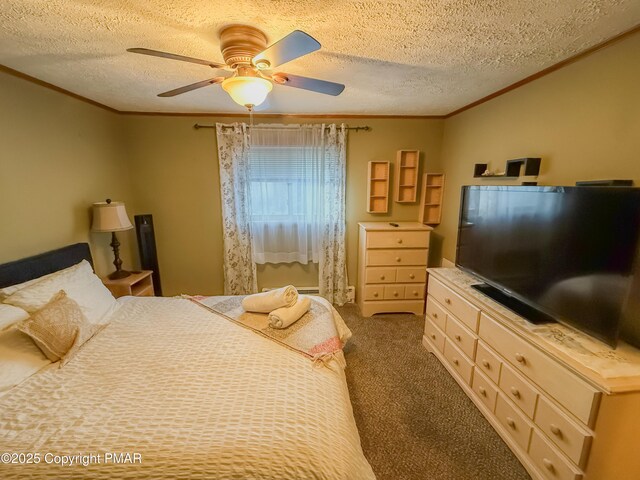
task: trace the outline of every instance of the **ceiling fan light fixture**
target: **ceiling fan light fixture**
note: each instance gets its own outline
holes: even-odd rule
[[[267,96],[271,91],[273,87],[271,82],[263,78],[251,76],[236,76],[225,79],[222,83],[221,86],[231,97],[237,104],[247,107],[252,107],[260,105],[265,101]]]

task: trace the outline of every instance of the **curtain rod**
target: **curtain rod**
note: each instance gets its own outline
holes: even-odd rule
[[[369,126],[357,126],[353,127],[346,127],[346,130],[352,130],[357,131],[361,130],[366,131],[371,131],[371,127]],[[206,128],[215,129],[216,127],[215,125],[211,125],[201,124],[196,123],[193,127],[197,130],[199,129]],[[232,126],[223,126],[223,128],[232,128]],[[330,127],[326,127],[324,128],[328,128]],[[274,127],[277,128],[279,127]]]

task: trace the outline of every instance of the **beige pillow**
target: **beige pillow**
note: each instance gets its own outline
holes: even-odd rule
[[[47,357],[54,362],[61,360],[63,365],[68,362],[83,344],[105,326],[97,325],[88,321],[77,303],[66,295],[65,291],[61,290],[41,309],[36,312],[30,317],[16,326],[19,330],[30,336]]]

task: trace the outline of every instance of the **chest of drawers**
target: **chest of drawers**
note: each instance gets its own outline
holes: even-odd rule
[[[523,321],[515,323],[502,315],[493,300],[480,297],[458,279],[467,274],[451,269],[430,269],[423,345],[438,358],[519,459],[534,479],[606,480],[640,478],[640,413],[640,376],[604,378],[575,360],[565,358],[532,329],[527,329]],[[613,350],[609,357],[616,358]]]
[[[359,272],[356,300],[364,317],[377,313],[390,312],[408,312],[419,314],[423,312],[429,240],[432,228],[417,222],[396,222],[397,227],[385,222],[367,222],[359,224]]]

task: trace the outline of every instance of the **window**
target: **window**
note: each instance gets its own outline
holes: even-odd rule
[[[326,188],[327,183],[334,184],[339,172],[338,152],[321,144],[306,143],[308,135],[301,134],[299,130],[279,129],[271,136],[268,131],[253,132],[248,162],[248,190],[254,259],[258,263],[301,263],[318,262],[319,252],[319,238],[323,215],[328,203],[325,197],[331,190]]]

